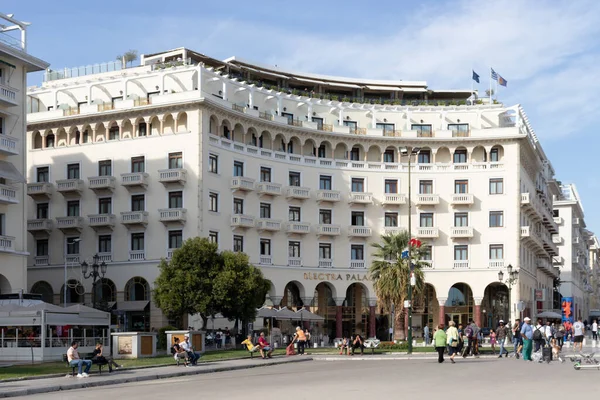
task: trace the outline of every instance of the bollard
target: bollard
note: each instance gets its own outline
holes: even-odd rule
[[[278,347],[278,342],[275,342],[274,344],[274,348],[277,349]]]
[[[315,349],[318,348],[318,343],[314,343],[314,346],[313,346]]]
[[[324,341],[319,342],[321,343],[321,347],[324,347]]]
[[[412,343],[413,347],[416,347],[416,340],[413,340]]]

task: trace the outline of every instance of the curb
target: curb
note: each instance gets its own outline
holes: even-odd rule
[[[185,369],[180,371],[163,374],[154,374],[146,376],[134,377],[126,377],[100,381],[89,381],[66,384],[58,384],[54,386],[35,388],[30,388],[14,391],[7,393],[0,393],[0,398],[6,398],[53,392],[98,387],[116,385],[121,384],[171,378],[184,376],[188,376],[249,369],[261,367],[303,362],[312,361],[312,358],[300,358],[282,362],[272,361],[250,365],[223,367],[214,367],[207,369]],[[59,376],[64,378],[64,373]]]

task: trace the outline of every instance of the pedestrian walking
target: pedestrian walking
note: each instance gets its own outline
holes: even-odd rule
[[[565,327],[562,323],[560,324],[559,324],[555,334],[556,341],[556,345],[560,347],[561,351],[564,343],[564,339],[566,332]]]
[[[519,318],[516,318],[512,328],[513,339],[514,353],[515,358],[519,359],[523,344],[521,333],[522,324]]]
[[[573,325],[573,337],[574,345],[573,350],[576,351],[577,347],[579,347],[579,351],[582,352],[583,338],[584,338],[585,330],[584,324],[582,323],[581,316]]]
[[[440,324],[435,332],[433,337],[434,345],[438,354],[438,363],[444,363],[444,352],[446,348],[447,340],[447,336],[443,329],[444,325]]]
[[[446,332],[447,337],[448,351],[449,357],[453,365],[455,363],[454,359],[456,354],[460,351],[460,342],[459,333],[454,321],[449,321],[449,327]]]
[[[532,356],[533,329],[531,325],[531,320],[529,317],[525,317],[524,322],[521,328],[520,332],[523,342],[523,359],[526,361],[532,361],[531,354]]]
[[[500,319],[499,323],[499,327],[497,329],[496,335],[496,339],[500,347],[499,354],[499,358],[502,358],[503,353],[507,358],[508,356],[509,352],[505,349],[505,345],[508,338],[509,333],[509,329],[505,325],[504,321]]]
[[[423,332],[424,332],[424,341],[426,346],[429,345],[429,329],[428,325],[425,325]]]
[[[591,325],[592,335],[592,339],[594,340],[598,340],[598,325],[597,320],[593,320],[592,327]]]
[[[492,330],[494,329],[490,330],[490,343],[492,350],[493,354],[495,355],[496,336],[496,334],[494,330]]]
[[[538,352],[543,346],[544,348],[545,340],[545,328],[542,324],[542,320],[538,319],[536,326],[533,329],[533,343],[535,347],[534,352]]]

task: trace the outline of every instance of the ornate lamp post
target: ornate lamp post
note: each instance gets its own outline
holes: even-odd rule
[[[96,308],[96,290],[95,288],[97,279],[103,279],[107,271],[107,265],[103,260],[99,265],[99,257],[96,253],[93,257],[93,261],[90,266],[85,260],[81,264],[81,269],[84,279],[93,278],[92,291],[92,298],[93,308]],[[88,267],[91,267],[91,269],[88,274]]]
[[[519,270],[513,268],[510,263],[507,267],[507,278],[505,283],[508,287],[509,291],[509,308],[510,306],[509,314],[509,318],[511,317],[512,309],[512,294],[511,296],[512,287],[518,280],[519,274]],[[501,283],[504,277],[504,273],[501,269],[498,273],[498,279]]]

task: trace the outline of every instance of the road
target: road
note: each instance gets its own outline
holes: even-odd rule
[[[111,399],[120,398],[167,399],[174,394],[188,398],[258,399],[262,397],[293,400],[322,398],[337,399],[365,399],[365,395],[383,398],[395,398],[407,396],[448,396],[454,391],[453,397],[466,395],[470,391],[478,396],[484,395],[497,396],[499,388],[507,395],[518,393],[520,398],[524,395],[538,396],[542,393],[550,393],[553,398],[571,398],[575,390],[580,395],[592,393],[600,374],[598,370],[575,371],[570,362],[545,364],[536,364],[513,359],[462,359],[453,365],[448,361],[440,365],[435,360],[370,360],[366,357],[335,361],[314,361],[303,363],[168,379],[30,396],[27,399]]]

